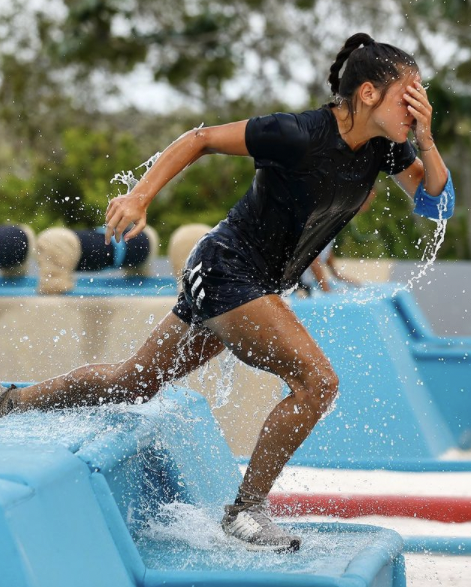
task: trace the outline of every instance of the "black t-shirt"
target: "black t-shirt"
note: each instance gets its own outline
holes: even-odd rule
[[[304,271],[312,261],[355,215],[368,196],[380,171],[393,175],[409,167],[417,157],[411,142],[395,143],[381,137],[373,138],[356,151],[352,151],[340,135],[337,122],[329,104],[319,109],[298,114],[278,113],[249,119],[246,130],[246,146],[255,163],[256,173],[252,184],[246,194],[230,211],[226,223],[235,230],[246,246],[251,246],[256,267],[285,289],[295,285]]]

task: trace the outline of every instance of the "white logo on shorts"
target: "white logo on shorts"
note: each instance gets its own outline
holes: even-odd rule
[[[198,274],[201,270],[202,266],[202,261],[197,266],[192,269],[189,274],[188,280],[191,287],[191,294],[195,301],[197,307],[200,308],[203,300],[205,296],[205,292],[202,286],[202,277]]]

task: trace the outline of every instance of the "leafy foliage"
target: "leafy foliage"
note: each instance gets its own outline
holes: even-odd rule
[[[203,119],[208,126],[272,111],[312,108],[328,99],[325,81],[330,63],[347,35],[364,29],[378,39],[400,44],[416,55],[430,84],[429,96],[434,106],[434,134],[456,181],[458,207],[440,254],[447,258],[471,258],[471,169],[462,163],[471,156],[471,74],[470,1],[439,2],[432,0],[363,0],[361,4],[343,0],[298,0],[289,3],[278,0],[180,0],[47,0],[42,8],[30,9],[28,0],[11,0],[0,11],[0,222],[24,222],[38,231],[57,224],[78,227],[101,225],[109,195],[117,194],[118,187],[109,183],[117,171],[132,169]],[[253,163],[247,158],[205,157],[166,187],[149,210],[148,219],[165,240],[183,222],[203,221],[215,225],[245,191],[253,175]],[[344,255],[419,258],[422,249],[416,244],[434,229],[429,223],[410,214],[411,205],[397,187],[382,180],[373,209],[353,220],[337,241]],[[120,97],[119,80],[143,67],[153,72],[154,79],[171,87],[198,109],[196,113],[181,109],[163,116],[130,109],[109,113],[102,108],[108,96]],[[451,66],[436,49],[442,39],[455,50]]]

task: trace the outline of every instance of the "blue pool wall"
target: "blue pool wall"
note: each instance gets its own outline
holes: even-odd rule
[[[393,285],[375,290],[360,290],[353,295],[336,294],[305,300],[292,300],[292,308],[319,344],[332,363],[340,378],[340,393],[333,412],[319,423],[294,456],[292,463],[322,466],[348,466],[360,468],[409,468],[469,470],[471,461],[440,463],[442,455],[451,449],[469,449],[471,432],[471,337],[444,338],[435,336],[428,323],[409,292],[399,291]]]
[[[129,296],[133,297],[150,296],[175,296],[177,292],[177,284],[175,278],[171,276],[158,276],[154,277],[136,276],[117,276],[105,271],[77,278],[73,290],[60,295],[67,297],[94,296],[98,297],[109,296],[125,297]],[[33,276],[23,276],[25,277],[0,278],[0,296],[9,297],[37,297],[38,278]]]

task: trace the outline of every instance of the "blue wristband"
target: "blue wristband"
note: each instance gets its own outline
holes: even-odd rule
[[[448,174],[447,181],[442,192],[439,196],[432,196],[427,193],[422,182],[419,185],[414,196],[414,200],[415,206],[413,212],[419,215],[424,216],[430,219],[439,220],[449,219],[453,215],[455,202],[455,193],[450,171],[448,169]]]

